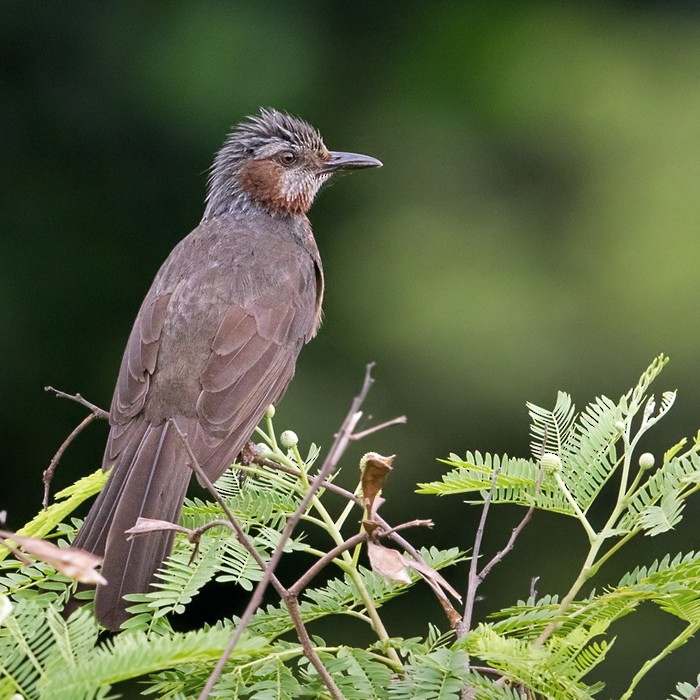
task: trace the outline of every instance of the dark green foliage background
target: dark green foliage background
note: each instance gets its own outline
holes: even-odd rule
[[[344,179],[321,195],[311,214],[327,273],[326,323],[305,353],[275,423],[327,446],[361,381],[366,361],[377,360],[377,384],[366,407],[378,420],[406,412],[410,423],[364,442],[349,457],[370,449],[399,454],[383,514],[393,519],[433,516],[437,531],[417,540],[468,546],[478,514],[448,501],[413,496],[413,482],[436,479],[444,468],[434,458],[471,449],[527,454],[526,400],[552,407],[557,389],[570,390],[580,405],[602,391],[618,397],[660,351],[672,357],[658,388],[680,388],[678,404],[649,449],[656,452],[698,429],[698,263],[700,259],[700,15],[691,3],[595,3],[167,2],[5,2],[0,3],[0,368],[0,505],[16,528],[40,507],[40,472],[84,411],[41,392],[50,383],[107,407],[123,346],[140,301],[167,252],[200,220],[207,169],[229,126],[264,104],[304,116],[322,131],[330,148],[368,152],[384,160],[385,168]],[[529,528],[509,562],[488,580],[479,614],[526,595],[531,577],[541,575],[540,592],[555,592],[570,582],[583,534],[543,515]],[[618,674],[623,677],[661,646],[645,630],[669,639],[664,621],[629,619],[620,626]],[[106,429],[94,426],[67,454],[56,484],[62,486],[98,465]],[[637,559],[646,564],[662,551],[697,548],[698,517],[691,512],[677,534],[638,543]],[[674,655],[646,684],[647,697],[668,693],[677,679],[694,675],[697,646]],[[500,547],[518,514],[509,512],[487,532],[486,547]],[[396,612],[395,634],[416,634],[416,619]],[[629,559],[604,570],[611,580],[631,565]],[[429,601],[424,618],[439,620],[440,611]],[[627,685],[610,676],[608,696]]]

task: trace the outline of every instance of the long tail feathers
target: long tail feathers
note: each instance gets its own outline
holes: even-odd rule
[[[174,427],[168,423],[153,426],[145,422],[135,427],[131,440],[119,458],[105,487],[93,506],[73,544],[105,557],[101,572],[108,582],[106,586],[98,586],[95,603],[96,616],[105,627],[116,631],[127,618],[126,607],[130,604],[122,598],[125,594],[146,592],[154,579],[154,575],[170,551],[173,539],[173,532],[151,532],[129,540],[124,532],[134,526],[139,517],[144,517],[177,522],[192,472],[189,466],[185,448]]]

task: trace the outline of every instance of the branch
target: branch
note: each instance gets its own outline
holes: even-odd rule
[[[42,478],[44,486],[44,492],[42,501],[42,505],[44,509],[48,508],[50,485],[59,462],[67,448],[78,435],[84,429],[96,418],[105,419],[109,419],[109,413],[92,403],[86,400],[79,394],[71,395],[56,389],[50,386],[46,386],[44,390],[55,393],[58,398],[65,398],[76,402],[90,409],[91,413],[71,432],[61,445],[51,460],[49,465],[43,473]]]
[[[518,525],[512,529],[510,537],[504,548],[497,552],[494,556],[482,570],[479,575],[480,583],[488,575],[495,566],[501,562],[506,555],[512,551],[516,540],[533,515],[535,509],[532,505],[526,513]],[[532,580],[531,589],[533,589],[538,577]]]
[[[477,589],[481,582],[477,571],[479,555],[486,522],[492,499],[495,486],[500,469],[496,469],[493,473],[492,481],[483,506],[477,530],[468,574],[467,589],[465,596],[465,609],[462,620],[457,629],[457,633],[460,638],[466,635],[470,629]]]
[[[267,586],[271,583],[285,602],[298,634],[305,653],[323,680],[332,697],[336,700],[343,700],[342,694],[313,648],[303,641],[309,638],[299,614],[297,606],[290,600],[288,592],[274,575],[274,571],[291,533],[288,523],[269,562],[265,562],[207,475],[199,464],[190,446],[186,434],[182,432],[174,419],[170,420],[183,443],[191,461],[191,467],[213,496],[228,518],[238,539],[255,560],[263,572],[263,576],[255,589],[238,625],[199,696],[200,700],[208,698],[238,642],[255,612],[261,605]],[[298,508],[294,515],[300,512]]]
[[[47,386],[43,389],[48,392],[52,392],[59,398],[64,398],[78,403],[88,408],[97,418],[108,419],[109,417],[109,413],[101,408],[85,399],[78,393],[72,395],[56,389],[51,386]]]
[[[302,474],[298,468],[286,465],[276,461],[260,457],[253,457],[251,463],[274,469],[300,478]],[[343,488],[330,481],[323,480],[320,485],[319,490],[323,489],[337,494],[361,507],[362,507],[362,501],[360,497],[346,489]],[[316,483],[318,477],[307,476],[309,483],[312,485]],[[243,467],[242,471],[246,471]]]
[[[532,517],[535,507],[531,506],[516,527],[512,529],[509,539],[505,546],[495,554],[480,572],[476,573],[475,559],[480,547],[483,529],[495,486],[498,470],[494,474],[489,492],[485,501],[475,543],[475,548],[472,559],[473,569],[470,563],[467,597],[464,616],[458,632],[461,636],[465,635],[471,627],[471,619],[473,611],[473,605],[476,594],[476,589],[472,590],[473,584],[477,588],[496,566],[513,550],[516,541],[519,536]],[[536,493],[539,493],[544,472],[540,471],[536,485]],[[537,577],[531,583],[531,592],[536,585]],[[472,572],[476,575],[472,579]]]
[[[362,415],[360,408],[372,386],[371,370],[374,365],[370,363],[366,368],[364,381],[360,392],[353,401],[350,409],[320,470],[309,483],[309,488],[293,513],[288,519],[276,547],[267,563],[261,557],[208,477],[201,468],[190,446],[186,436],[172,418],[171,421],[184,444],[191,462],[191,467],[222,508],[229,519],[239,540],[251,554],[264,573],[258,583],[233,635],[209,677],[199,697],[203,700],[208,697],[254,613],[260,606],[267,587],[271,582],[286,604],[306,656],[319,673],[331,696],[336,700],[342,700],[342,694],[313,648],[298,611],[296,596],[285,588],[273,574],[282,556],[284,549],[299,521],[320,489],[326,487],[328,478],[335,470],[350,441],[358,438],[352,434]],[[396,420],[375,427],[371,432],[396,422]],[[324,557],[324,566],[331,560]]]
[[[297,597],[294,595],[286,595],[285,602],[291,618],[294,623],[297,635],[301,643],[304,653],[319,674],[334,700],[345,700],[343,695],[313,647],[311,639],[299,613]]]
[[[367,540],[368,534],[363,531],[344,541],[328,552],[311,566],[288,590],[289,594],[296,596],[307,586],[316,575],[339,555],[348,550]]]
[[[374,433],[394,425],[403,424],[407,422],[406,416],[402,415],[381,423],[359,432],[351,435],[351,440],[359,440]]]
[[[348,413],[341,426],[340,430],[336,433],[334,442],[325,459],[317,477],[323,479],[335,471],[338,462],[352,439],[352,433],[355,427],[362,416],[362,412],[359,410],[367,395],[373,382],[371,375],[374,363],[369,363],[366,368],[364,381],[360,392],[354,399]]]

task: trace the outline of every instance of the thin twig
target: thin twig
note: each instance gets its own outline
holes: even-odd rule
[[[285,547],[299,521],[320,489],[324,487],[327,477],[334,472],[341,457],[353,437],[353,430],[362,416],[360,409],[372,384],[371,371],[374,364],[367,365],[362,389],[353,401],[350,409],[320,470],[310,484],[309,489],[288,520],[269,561],[265,563],[211,482],[198,463],[185,434],[180,430],[175,421],[171,421],[182,440],[190,458],[194,470],[230,519],[238,538],[249,551],[263,571],[263,575],[256,587],[235,631],[204,686],[199,698],[205,700],[211,692],[255,611],[259,608],[268,585],[272,583],[286,604],[306,656],[319,673],[331,696],[336,700],[343,700],[342,694],[313,648],[299,612],[296,597],[284,588],[274,574]]]
[[[59,398],[64,398],[78,403],[86,407],[99,418],[108,419],[110,413],[87,400],[78,393],[72,395],[56,389],[51,386],[47,386],[43,389],[48,392],[52,392]]]
[[[498,475],[501,470],[494,470],[490,488],[485,499],[480,518],[477,530],[469,569],[467,587],[465,598],[465,609],[462,620],[458,627],[457,631],[458,637],[462,637],[466,635],[471,628],[471,624],[476,593],[480,582],[478,574],[478,559],[486,523]]]
[[[314,563],[288,590],[289,594],[296,596],[306,587],[317,574],[339,555],[348,550],[367,540],[368,535],[367,532],[363,531],[344,541],[335,547]]]
[[[296,631],[304,653],[319,674],[323,680],[332,697],[336,700],[345,700],[343,695],[313,647],[312,641],[305,626],[302,621],[298,606],[298,601],[296,595],[287,595],[285,598],[285,603],[295,626]]]
[[[49,465],[43,473],[42,477],[44,488],[42,503],[44,509],[48,508],[50,485],[59,462],[67,448],[82,430],[96,418],[103,419],[109,419],[109,413],[101,408],[83,398],[80,394],[71,395],[56,389],[50,386],[47,386],[43,389],[48,392],[52,392],[59,398],[65,398],[76,402],[88,408],[91,412],[69,435],[61,445],[51,460]]]
[[[505,546],[495,554],[492,558],[476,576],[476,586],[478,587],[490,573],[494,567],[500,563],[505,557],[509,553],[513,550],[516,541],[519,536],[532,517],[535,507],[531,506],[527,511],[517,526],[512,529],[509,539]],[[490,503],[495,485],[495,481],[498,471],[496,470],[487,499]],[[543,476],[543,472],[541,470],[536,483],[535,494],[539,493]],[[464,631],[464,635],[469,631],[471,624],[471,619],[469,619],[470,624]],[[482,511],[482,521],[485,523],[484,511]],[[534,578],[531,589],[537,581]],[[487,510],[485,501],[484,510]],[[466,609],[465,611],[465,620],[466,618]]]
[[[269,562],[264,561],[207,475],[199,464],[190,446],[186,434],[181,431],[175,420],[170,420],[182,441],[190,459],[192,468],[224,511],[229,519],[238,539],[255,560],[263,572],[263,576],[255,589],[238,625],[199,696],[200,700],[205,700],[209,696],[242,635],[256,611],[261,605],[266,588],[271,583],[285,602],[298,634],[303,628],[305,637],[308,638],[303,622],[298,614],[298,607],[289,601],[288,592],[274,575],[274,570],[288,539],[289,535],[284,539],[285,530]],[[336,700],[343,700],[342,694],[313,648],[309,648],[300,637],[303,649],[309,660],[319,673],[332,697]]]
[[[480,584],[496,565],[500,563],[507,554],[512,551],[516,540],[533,515],[535,509],[532,505],[526,513],[518,525],[512,529],[510,537],[506,545],[498,552],[494,556],[482,570],[479,575]]]
[[[536,586],[541,576],[536,576],[531,579],[529,593],[530,599],[537,600],[537,590]]]
[[[432,528],[434,525],[433,521],[429,519],[414,519],[414,520],[405,522],[393,527],[390,527],[385,531],[378,533],[380,537],[390,536],[402,530],[415,527],[423,527]]]
[[[17,548],[9,543],[10,537],[0,539],[0,545],[5,547],[25,566],[29,566],[34,562],[29,558]]]
[[[489,491],[484,502],[477,532],[469,570],[464,616],[456,629],[459,638],[465,636],[471,628],[474,604],[477,590],[480,585],[496,565],[500,563],[513,548],[516,540],[533,515],[534,506],[530,507],[517,526],[512,529],[509,539],[505,546],[495,554],[479,573],[478,570],[478,557],[486,521],[492,500],[498,475],[501,470],[497,469],[494,471]],[[462,690],[462,700],[467,700],[474,697],[473,688],[467,683]],[[540,490],[543,473],[541,470],[536,483],[536,494]],[[467,670],[470,670],[470,661],[467,660]],[[532,588],[536,580],[533,579]]]
[[[301,471],[294,467],[282,464],[273,460],[260,457],[254,457],[251,462],[260,466],[265,466],[297,477],[301,477]],[[338,494],[347,500],[352,501],[362,508],[362,499],[355,494],[327,480],[323,480],[319,488]],[[309,483],[313,485],[319,477],[307,476]]]
[[[386,421],[351,435],[351,440],[360,440],[374,433],[395,425],[407,423],[406,415],[402,415]]]
[[[339,431],[335,436],[334,442],[325,459],[317,477],[323,479],[335,471],[336,466],[351,440],[354,429],[362,416],[362,412],[359,410],[367,395],[373,382],[371,372],[376,363],[369,363],[366,368],[364,381],[360,392],[353,400],[351,407]]]
[[[291,594],[297,596],[310,582],[317,574],[339,555],[346,551],[355,547],[368,539],[369,535],[366,531],[362,531],[341,543],[328,552],[310,567],[287,591]],[[386,531],[378,529],[372,533],[372,537],[382,538],[387,537],[391,538],[397,531],[414,527],[432,527],[433,523],[429,520],[413,520],[401,524]]]
[[[394,530],[391,527],[379,514],[375,513],[375,519],[385,531],[389,532],[390,539],[396,543],[416,560],[424,564],[424,560],[420,553],[406,540],[402,537]]]
[[[98,416],[93,412],[83,419],[80,423],[68,436],[61,445],[51,460],[49,465],[43,473],[42,478],[44,486],[44,491],[42,503],[44,509],[48,508],[50,485],[59,462],[67,448],[82,430]]]

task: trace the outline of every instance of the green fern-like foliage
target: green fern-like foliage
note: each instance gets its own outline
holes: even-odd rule
[[[0,600],[11,610],[0,621],[0,697],[59,698],[117,697],[120,682],[139,679],[145,694],[176,698],[197,697],[239,622],[236,618],[187,633],[175,633],[170,621],[182,613],[208,582],[233,582],[249,592],[263,573],[226,524],[227,517],[220,505],[211,499],[198,497],[185,501],[180,524],[191,530],[203,529],[196,547],[180,534],[150,593],[131,596],[131,616],[120,635],[103,640],[90,606],[92,590],[77,595],[89,603],[65,620],[59,612],[75,588],[71,580],[39,560],[28,566],[10,556],[0,563]],[[216,685],[215,696],[262,698],[324,697],[327,691],[312,665],[306,663],[301,644],[289,639],[295,627],[285,606],[281,601],[258,610]],[[288,471],[257,465],[240,466],[224,475],[215,487],[264,560],[270,557],[279,542],[279,533],[309,487],[302,477],[320,452],[314,445],[304,460],[296,449],[280,451],[269,419],[262,434],[266,456],[283,464]],[[321,586],[312,585],[303,591],[298,606],[301,619],[308,625],[325,616],[350,616],[372,626],[372,615],[386,602],[409,591],[421,578],[412,570],[410,583],[395,583],[356,563],[348,553],[348,560],[337,559],[335,573]],[[319,654],[347,698],[386,697],[397,662],[387,656],[387,642],[371,651],[342,644],[342,634],[331,646],[316,640]],[[77,504],[105,478],[99,472],[61,496],[61,521],[57,507],[41,514],[27,530],[35,534],[57,536],[60,546],[67,546],[81,522],[64,520],[70,512],[63,504],[66,496]],[[423,562],[436,570],[460,561],[464,555],[456,548],[445,551],[432,548],[421,551]],[[341,532],[328,524],[332,519],[319,498],[303,519],[312,527],[325,527],[342,541]],[[285,553],[324,554],[307,546],[302,528],[285,546]],[[225,524],[205,527],[214,520]]]
[[[657,404],[649,391],[667,361],[662,355],[654,360],[633,388],[617,401],[600,396],[578,413],[570,396],[559,391],[552,409],[529,404],[531,454],[521,457],[470,452],[444,460],[451,468],[439,481],[418,485],[422,494],[466,496],[481,509],[509,504],[546,511],[578,521],[590,548],[567,589],[512,603],[458,634],[441,620],[407,638],[392,636],[382,623],[383,605],[411,593],[423,580],[412,567],[396,582],[366,567],[358,549],[337,554],[324,573],[323,583],[313,580],[298,595],[298,616],[311,632],[315,651],[346,700],[457,700],[463,696],[480,700],[585,700],[605,693],[599,675],[612,645],[625,644],[615,628],[620,619],[649,605],[674,618],[682,630],[640,666],[620,700],[630,699],[651,669],[700,630],[700,554],[690,552],[635,566],[617,582],[604,579],[604,564],[637,535],[652,537],[672,531],[690,506],[689,498],[700,488],[700,440],[678,442],[657,459],[639,452],[639,440],[671,410],[676,393],[663,391]],[[188,632],[175,632],[173,623],[209,583],[232,582],[249,592],[261,578],[261,570],[227,525],[227,516],[215,499],[199,497],[186,500],[180,525],[200,534],[196,547],[181,533],[150,592],[131,596],[131,617],[119,635],[105,638],[91,611],[92,590],[77,594],[86,604],[66,619],[60,614],[75,585],[45,562],[24,563],[0,554],[0,698],[53,699],[116,698],[123,682],[138,680],[143,695],[181,700],[198,696],[240,621],[234,617]],[[284,600],[257,609],[214,687],[212,697],[269,699],[328,698],[329,690],[305,654]],[[281,450],[269,414],[260,429],[262,455],[282,467],[259,464],[237,465],[216,484],[219,493],[263,559],[269,559],[279,542],[279,534],[309,488],[310,468],[320,451],[313,445],[304,459],[296,446]],[[333,548],[355,532],[362,513],[327,505],[323,488],[303,515],[302,524],[285,546],[285,556],[321,557],[326,553],[309,544],[309,530],[321,530]],[[27,525],[21,534],[51,538],[67,547],[80,522],[69,518],[72,509],[105,481],[98,472],[60,495],[58,502]],[[461,541],[448,549],[426,548],[419,551],[423,566],[435,572],[464,560]],[[348,617],[365,624],[369,642],[353,647],[343,635]],[[686,700],[696,696],[699,681],[679,683],[667,700]],[[319,619],[333,620],[331,640],[312,635]],[[593,525],[588,516],[594,503],[598,522],[601,508],[607,508],[605,522]]]
[[[438,495],[479,494],[473,502],[484,503],[490,491],[492,504],[507,503],[541,509],[578,519],[590,543],[588,556],[566,595],[531,600],[500,610],[466,637],[462,647],[510,679],[545,698],[589,698],[601,690],[600,684],[585,684],[585,676],[604,661],[611,642],[605,638],[614,623],[646,602],[686,623],[683,631],[654,657],[643,664],[623,697],[628,699],[649,670],[675,648],[687,642],[700,627],[700,607],[697,554],[680,555],[634,569],[617,584],[579,600],[580,589],[599,572],[604,563],[635,535],[655,536],[673,529],[682,518],[689,497],[700,488],[700,439],[689,445],[685,439],[667,451],[658,467],[650,454],[637,455],[639,439],[670,411],[676,392],[663,392],[658,406],[648,391],[668,360],[661,355],[652,363],[629,392],[616,401],[600,396],[577,415],[570,396],[560,391],[552,410],[528,404],[531,418],[531,457],[519,458],[468,453],[464,459],[452,454],[446,462],[455,468],[439,481],[420,485],[420,492]],[[603,527],[597,529],[588,521],[587,513],[607,484],[617,499]]]

